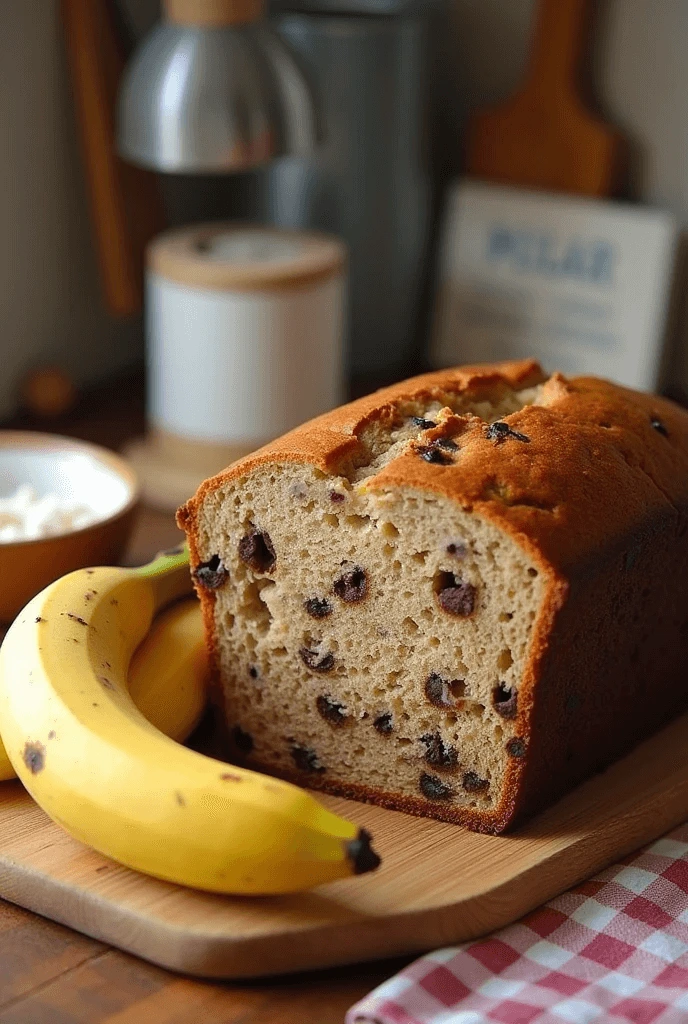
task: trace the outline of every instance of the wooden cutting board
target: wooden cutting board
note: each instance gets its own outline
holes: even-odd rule
[[[470,119],[467,130],[466,170],[469,175],[489,181],[529,188],[591,196],[605,196],[614,192],[618,183],[623,155],[621,136],[614,128],[606,124],[587,107],[581,86],[593,4],[592,0],[540,0],[536,8],[535,29],[528,68],[522,87],[501,106],[476,112]]]
[[[610,863],[659,836],[688,817],[688,714],[513,835],[504,837],[479,836],[453,826],[330,797],[325,803],[372,830],[384,864],[377,873],[325,885],[309,893],[281,897],[233,898],[196,892],[140,875],[98,855],[71,838],[47,818],[17,782],[0,783],[0,895],[17,904],[170,969],[210,978],[246,978],[415,953],[475,937],[507,924]]]

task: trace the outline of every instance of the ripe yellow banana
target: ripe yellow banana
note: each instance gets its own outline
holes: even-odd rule
[[[208,659],[201,612],[199,603],[195,598],[176,603],[155,616],[150,631],[136,650],[130,663],[127,684],[130,696],[138,709],[149,722],[171,739],[182,742],[190,735],[202,716],[207,700]]]
[[[200,720],[206,704],[208,664],[200,604],[194,599],[177,602],[156,616],[150,630],[134,653],[128,672],[128,687],[130,695],[138,708],[155,727],[174,740],[182,742],[188,737]],[[0,782],[16,778],[16,774],[0,738]],[[90,577],[84,573],[84,588],[89,589]]]
[[[299,787],[218,761],[181,746],[158,731],[139,711],[127,691],[127,671],[132,654],[149,629],[156,610],[190,588],[186,551],[164,554],[149,565],[137,569],[103,568],[77,571],[53,583],[29,603],[10,628],[0,651],[0,728],[10,760],[25,787],[46,813],[76,838],[131,868],[187,886],[227,893],[275,893],[302,890],[335,878],[373,869],[379,862],[366,831],[332,813]]]

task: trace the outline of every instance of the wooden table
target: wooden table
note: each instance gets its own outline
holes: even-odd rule
[[[232,983],[201,982],[177,976],[0,900],[0,1024],[167,1024],[341,1024],[349,1006],[403,965],[406,961],[387,962],[239,985]],[[115,448],[144,431],[143,396],[140,374],[123,378],[86,396],[72,415],[48,423],[23,415],[6,424],[14,429],[39,429],[76,436]],[[130,565],[147,561],[156,551],[174,545],[180,536],[172,516],[143,509],[126,558]]]

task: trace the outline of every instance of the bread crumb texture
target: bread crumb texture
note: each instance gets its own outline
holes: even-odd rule
[[[191,537],[198,590],[203,599],[237,760],[310,785],[472,825],[501,819],[528,756],[532,692],[547,634],[574,563],[598,543],[596,529],[584,526],[609,514],[608,497],[597,479],[611,471],[620,482],[617,501],[633,503],[618,513],[621,537],[655,505],[669,506],[665,483],[676,467],[647,457],[646,445],[687,450],[685,415],[665,402],[593,382],[570,382],[557,373],[548,379],[534,363],[474,372],[432,374],[336,411],[336,421],[323,417],[208,482],[179,514]]]

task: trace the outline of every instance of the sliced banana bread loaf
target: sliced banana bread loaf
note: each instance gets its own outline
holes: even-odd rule
[[[496,833],[616,758],[688,704],[688,414],[670,402],[594,379],[545,376],[535,361],[440,371],[385,389],[308,423],[205,482],[177,516],[189,537],[192,563],[235,759],[310,786]]]

